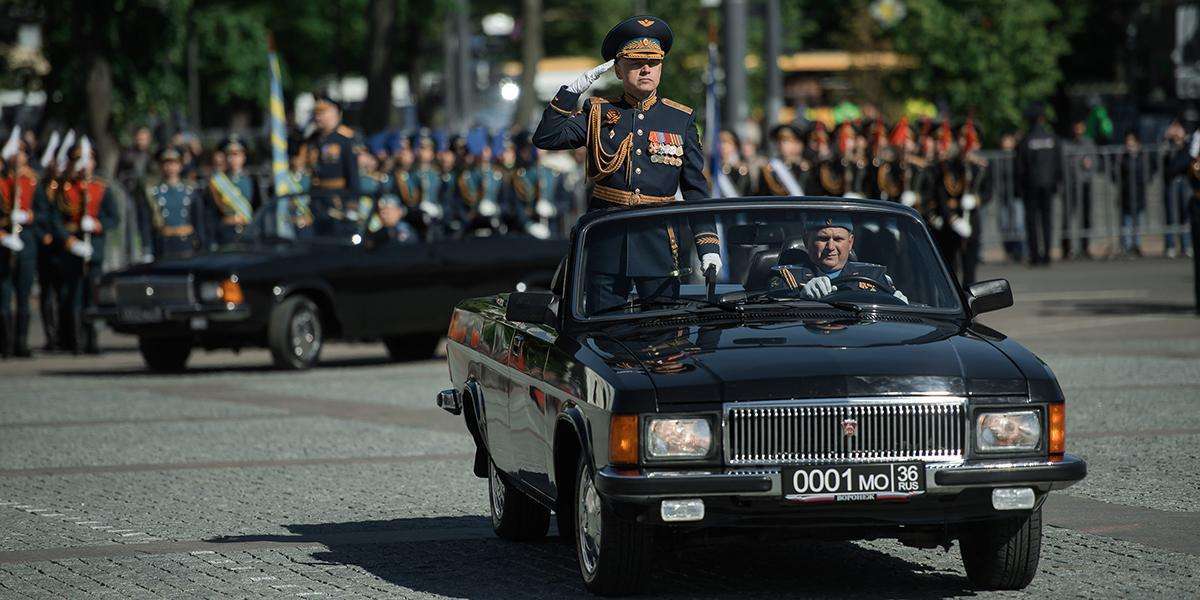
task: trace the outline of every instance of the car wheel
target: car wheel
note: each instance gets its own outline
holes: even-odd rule
[[[650,565],[653,538],[650,526],[618,518],[604,501],[595,487],[593,470],[584,456],[577,469],[575,507],[575,544],[578,563],[585,586],[593,593],[606,596],[636,593],[642,588]]]
[[[191,341],[184,339],[168,339],[139,337],[138,342],[139,351],[145,363],[150,370],[157,372],[178,372],[184,370],[192,349]]]
[[[960,551],[967,574],[972,583],[979,588],[991,590],[1017,590],[1025,588],[1035,576],[1039,562],[1042,531],[1042,521],[1041,508],[1026,515],[971,525],[960,538]]]
[[[315,303],[307,297],[299,296],[291,296],[275,306],[271,313],[268,328],[268,339],[271,352],[276,366],[283,369],[298,370],[310,368],[316,364],[323,346],[323,329],[319,311]]]
[[[503,474],[489,460],[489,492],[492,524],[494,532],[501,538],[516,541],[525,541],[537,539],[545,536],[549,527],[549,510],[506,481]]]
[[[433,357],[437,346],[442,334],[421,333],[384,337],[384,343],[391,361],[406,361],[425,360]]]

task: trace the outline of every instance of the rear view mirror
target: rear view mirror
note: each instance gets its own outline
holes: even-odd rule
[[[974,314],[979,314],[1002,309],[1013,305],[1013,296],[1009,282],[1005,279],[995,279],[972,284],[967,288],[969,305]]]
[[[783,227],[763,224],[745,224],[736,225],[726,228],[725,235],[728,244],[733,245],[755,246],[759,245],[778,246],[782,244],[786,237]]]
[[[518,322],[542,325],[555,326],[557,322],[557,309],[559,301],[558,296],[550,292],[538,291],[540,292],[513,292],[509,294],[505,314],[505,319],[510,322]]]

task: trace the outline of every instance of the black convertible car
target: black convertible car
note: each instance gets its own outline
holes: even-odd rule
[[[382,340],[394,360],[429,358],[444,332],[450,310],[463,298],[513,289],[546,289],[555,267],[566,253],[568,242],[513,235],[402,243],[379,233],[379,222],[368,214],[359,219],[331,219],[328,212],[307,206],[315,199],[308,196],[267,201],[236,243],[217,251],[147,263],[104,275],[96,292],[96,305],[87,316],[105,321],[118,333],[137,335],[144,362],[153,370],[167,371],[183,369],[193,348],[269,347],[278,368],[304,369],[317,364],[324,342],[331,339]]]
[[[473,473],[489,480],[493,528],[501,538],[527,540],[545,535],[552,510],[561,534],[574,541],[581,575],[589,591],[608,595],[636,591],[648,574],[656,538],[745,531],[836,539],[894,538],[916,547],[959,546],[969,579],[981,589],[1018,589],[1035,576],[1040,553],[1042,505],[1049,491],[1068,487],[1086,476],[1086,464],[1065,451],[1064,395],[1048,366],[1020,344],[976,321],[976,315],[1012,305],[1007,281],[985,281],[962,290],[950,275],[918,213],[894,203],[813,198],[769,198],[708,201],[586,214],[575,227],[568,260],[555,276],[550,291],[503,294],[463,301],[452,315],[447,353],[452,388],[438,394],[437,404],[462,417],[477,447]],[[724,269],[703,274],[686,244],[679,248],[675,283],[614,306],[599,302],[594,283],[614,276],[595,272],[588,251],[638,231],[672,230],[683,241],[695,219],[714,220],[721,235]]]

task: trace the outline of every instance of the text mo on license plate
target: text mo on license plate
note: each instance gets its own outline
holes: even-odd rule
[[[920,493],[925,490],[925,472],[922,464],[918,462],[906,463],[785,467],[782,471],[783,498],[790,501],[815,502],[876,500],[897,499]]]

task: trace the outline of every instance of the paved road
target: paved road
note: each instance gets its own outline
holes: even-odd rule
[[[389,365],[380,346],[331,345],[326,367],[300,374],[272,372],[265,351],[197,355],[187,376],[146,375],[130,339],[108,336],[110,351],[100,358],[53,356],[0,365],[0,597],[570,597],[582,594],[571,550],[553,538],[530,544],[505,543],[492,536],[486,514],[486,483],[470,476],[470,445],[460,422],[432,407],[433,394],[447,383],[444,362]],[[1065,597],[1194,596],[1200,584],[1200,319],[1192,313],[1190,266],[1186,261],[1075,263],[1046,270],[986,267],[985,275],[1010,277],[1019,304],[985,320],[1030,346],[1055,369],[1070,400],[1068,448],[1090,461],[1088,480],[1051,500],[1040,574],[1024,595]],[[651,592],[675,597],[894,596],[941,598],[972,595],[956,550],[914,550],[886,540],[860,543],[741,543],[663,551]]]

